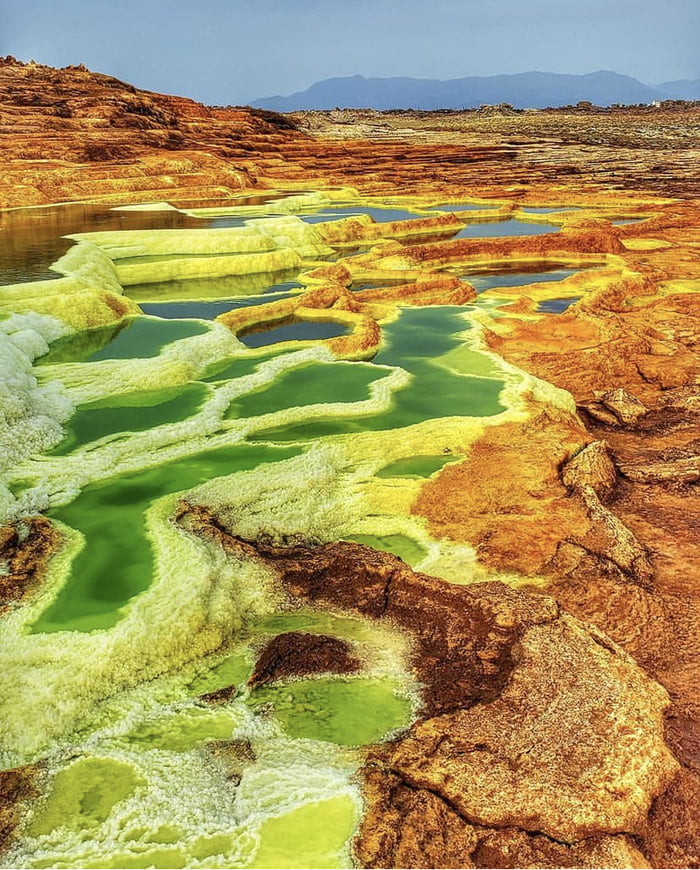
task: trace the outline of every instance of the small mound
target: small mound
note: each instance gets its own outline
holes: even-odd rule
[[[353,653],[351,645],[346,641],[339,638],[323,635],[314,635],[301,632],[288,632],[275,637],[263,648],[248,684],[254,687],[293,677],[324,673],[344,674],[358,672],[362,666],[359,660]]]

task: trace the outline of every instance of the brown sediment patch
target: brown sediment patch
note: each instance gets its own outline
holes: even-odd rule
[[[387,621],[409,633],[411,666],[422,685],[423,705],[419,719],[403,737],[371,748],[363,773],[368,807],[355,849],[363,866],[476,866],[495,850],[516,851],[518,866],[538,851],[549,855],[547,867],[566,856],[607,858],[611,866],[647,866],[627,836],[644,830],[651,801],[665,790],[679,769],[663,741],[663,710],[668,706],[668,697],[610,639],[561,612],[551,598],[519,592],[497,582],[458,587],[413,571],[398,559],[351,542],[286,548],[243,542],[228,534],[205,508],[181,504],[180,523],[234,552],[258,559],[274,571],[291,601]],[[418,830],[411,824],[424,813]]]
[[[235,784],[239,783],[245,768],[256,761],[256,755],[251,743],[247,740],[231,739],[233,740],[209,740],[205,742],[204,749],[213,756],[214,761],[227,779]]]
[[[643,586],[651,581],[651,571],[645,550],[601,501],[610,491],[611,481],[606,479],[600,463],[575,463],[576,471],[562,477],[561,469],[586,447],[591,438],[572,415],[549,407],[522,423],[508,423],[486,429],[470,448],[465,461],[447,466],[423,486],[410,511],[427,519],[432,536],[467,542],[476,548],[480,562],[498,572],[515,573],[528,577],[540,577],[561,571],[562,547],[570,558],[575,554],[592,558],[601,566]]]
[[[566,262],[567,256],[579,254],[621,254],[625,249],[620,241],[618,228],[605,221],[585,220],[581,219],[564,226],[559,232],[529,236],[482,238],[471,239],[465,238],[439,242],[432,244],[407,246],[402,250],[395,249],[379,257],[378,268],[396,269],[420,267],[430,269],[469,264],[497,262],[505,260],[532,261],[540,262],[549,259]]]
[[[39,796],[38,780],[43,768],[37,764],[32,764],[6,770],[0,770],[0,854],[10,846],[20,821],[22,809]]]
[[[260,652],[248,684],[254,687],[281,680],[308,675],[325,673],[342,674],[355,673],[361,669],[361,662],[353,652],[351,644],[340,638],[330,636],[309,634],[304,632],[286,632],[271,639]]]
[[[235,685],[230,685],[203,694],[198,697],[199,701],[205,704],[215,706],[227,703],[236,697],[238,690]]]
[[[0,527],[0,566],[4,566],[5,571],[0,571],[0,613],[12,604],[25,601],[38,589],[45,573],[49,559],[56,552],[61,540],[60,535],[50,521],[43,517],[38,516],[24,520],[20,520]]]
[[[649,864],[631,837],[624,835],[601,835],[583,839],[573,844],[565,844],[543,835],[511,827],[496,829],[470,823],[437,794],[408,785],[400,776],[368,768],[365,773],[364,786],[366,798],[371,810],[365,818],[356,845],[356,853],[361,866],[383,868],[403,867],[496,868],[536,867],[541,868],[649,868]]]
[[[700,374],[700,367],[696,350],[697,334],[696,300],[693,294],[664,295],[634,306],[634,297],[647,297],[654,287],[649,279],[629,273],[599,292],[584,296],[573,311],[562,313],[554,320],[503,320],[485,334],[489,347],[511,362],[568,391],[580,402],[591,402],[597,392],[605,392],[622,386],[644,403],[654,399],[659,392],[696,382]]]

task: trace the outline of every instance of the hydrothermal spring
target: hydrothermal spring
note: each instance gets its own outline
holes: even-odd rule
[[[171,521],[181,500],[221,511],[243,539],[352,540],[399,556],[414,567],[454,583],[483,577],[471,547],[435,538],[409,509],[423,483],[462,456],[450,448],[451,431],[474,439],[488,426],[524,415],[523,394],[536,389],[560,405],[571,400],[485,349],[479,317],[507,317],[513,289],[537,282],[541,311],[557,311],[575,297],[556,286],[577,273],[557,263],[479,272],[461,269],[482,295],[467,304],[387,305],[377,313],[382,343],[364,358],[336,353],[331,342],[353,337],[357,324],[330,311],[325,321],[312,314],[254,320],[272,302],[291,304],[309,285],[308,272],[356,253],[318,230],[359,215],[364,227],[399,222],[453,211],[461,221],[450,236],[471,238],[558,231],[567,212],[504,219],[500,204],[411,205],[361,201],[350,191],[265,196],[238,206],[191,209],[52,207],[39,232],[24,213],[3,215],[3,229],[14,236],[13,252],[0,259],[0,350],[4,372],[0,504],[4,520],[45,513],[62,535],[45,583],[30,601],[5,612],[0,667],[4,767],[42,762],[43,789],[5,866],[50,867],[351,867],[351,842],[363,809],[356,773],[366,747],[409,726],[421,699],[407,664],[407,642],[392,625],[288,607],[260,564],[219,552]],[[310,676],[248,688],[257,653],[267,640],[293,630],[348,640],[362,665],[357,674]],[[231,311],[252,315],[249,326],[233,330],[217,318]],[[201,696],[233,687],[223,704],[207,705]],[[390,286],[392,280],[370,275],[364,287]],[[104,314],[118,302],[125,310],[118,323]]]

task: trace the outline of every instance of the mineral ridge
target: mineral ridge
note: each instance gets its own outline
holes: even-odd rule
[[[287,116],[244,108],[207,108],[184,98],[149,93],[78,66],[60,69],[0,60],[2,284],[0,291],[0,542],[2,749],[0,833],[3,866],[699,867],[700,621],[697,568],[699,217],[697,193],[698,104],[527,112],[381,113],[360,110]]]

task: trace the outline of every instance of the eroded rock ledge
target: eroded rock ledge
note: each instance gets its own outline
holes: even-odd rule
[[[602,633],[563,612],[552,598],[519,592],[497,582],[458,587],[413,571],[397,558],[348,542],[286,548],[242,541],[227,533],[206,508],[181,506],[180,525],[232,552],[263,561],[276,574],[293,607],[303,604],[390,622],[407,632],[412,641],[411,665],[422,686],[422,708],[418,719],[404,736],[370,748],[362,774],[368,808],[356,842],[356,857],[366,867],[580,866],[649,867],[632,838],[644,832],[651,803],[673,780],[679,767],[663,740],[663,714],[669,703],[665,690],[648,678],[632,659]]]

